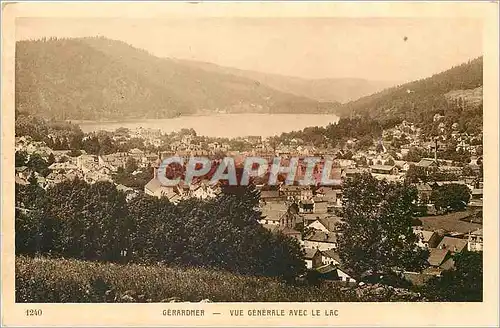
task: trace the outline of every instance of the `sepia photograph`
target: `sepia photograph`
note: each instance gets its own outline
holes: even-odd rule
[[[2,199],[2,206],[13,208],[1,217],[13,226],[12,256],[7,264],[13,272],[13,302],[23,306],[24,317],[43,317],[45,308],[29,304],[54,303],[159,303],[164,317],[245,317],[254,319],[308,317],[321,316],[322,324],[332,325],[341,312],[332,303],[433,303],[468,302],[480,304],[485,301],[485,245],[498,252],[498,207],[483,210],[483,194],[496,203],[498,169],[487,170],[486,157],[498,157],[497,121],[486,132],[487,111],[498,119],[497,84],[493,84],[492,106],[486,106],[485,19],[477,15],[398,15],[339,16],[291,15],[231,15],[229,10],[218,15],[181,15],[171,8],[217,8],[215,3],[159,3],[164,15],[80,15],[67,3],[68,15],[16,15],[10,34],[12,100],[8,107],[2,101],[2,118],[11,120],[11,154],[2,146],[2,186],[10,189],[12,202]],[[204,303],[232,303],[231,307],[209,310]],[[96,12],[118,6],[85,3]],[[287,303],[312,304],[312,308],[274,306]],[[245,303],[260,303],[254,307],[239,307]],[[490,263],[498,270],[498,257]],[[3,66],[8,61],[2,49]]]

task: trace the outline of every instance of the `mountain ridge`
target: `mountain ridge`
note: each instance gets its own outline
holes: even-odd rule
[[[339,103],[323,102],[279,91],[250,79],[216,72],[209,72],[154,56],[144,50],[133,47],[123,42],[100,37],[87,38],[56,39],[29,41],[18,41],[16,45],[16,110],[58,119],[91,120],[155,118],[166,118],[192,114],[225,112],[230,113],[248,112],[257,113],[332,113]]]
[[[448,95],[454,91],[463,91],[472,92],[483,85],[483,56],[465,62],[442,72],[436,73],[429,77],[398,85],[344,104],[336,110],[339,116],[344,116],[355,115],[368,116],[375,119],[379,118],[396,117],[413,121],[424,121],[423,116],[439,113],[443,114],[448,109],[456,105],[451,103]],[[482,107],[482,100],[480,104]]]
[[[248,70],[225,66],[209,62],[172,58],[168,58],[171,60],[207,70],[221,70],[226,73],[249,78],[256,80],[273,88],[280,91],[324,102],[338,102],[343,103],[383,90],[383,89],[397,85],[397,82],[385,81],[376,81],[359,78],[315,78],[315,79],[271,73],[267,73],[253,70]]]

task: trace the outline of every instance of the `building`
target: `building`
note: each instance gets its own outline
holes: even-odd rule
[[[354,283],[357,281],[356,280],[352,278],[349,274],[338,265],[330,264],[325,264],[315,269],[319,274],[320,275],[320,279],[331,280],[341,281]]]
[[[428,262],[431,267],[441,269],[435,272],[439,274],[442,270],[450,269],[453,268],[454,264],[450,251],[446,249],[431,249],[429,255],[427,262]]]
[[[449,250],[452,254],[461,252],[467,247],[468,241],[464,239],[445,236],[438,245],[437,248],[443,250]]]
[[[467,235],[466,235],[468,239],[467,242],[467,247],[468,251],[483,251],[483,229],[479,229]]]
[[[419,184],[415,184],[415,186],[417,190],[418,195],[418,199],[421,204],[428,204],[431,197],[432,191],[433,190],[431,186],[427,183],[417,183]]]
[[[327,233],[332,233],[338,230],[338,228],[341,223],[341,218],[334,216],[329,216],[325,217],[322,217],[317,219],[308,225],[307,226],[308,228],[312,228]]]
[[[482,200],[483,198],[483,189],[473,189],[471,193],[471,200]]]
[[[312,200],[300,200],[298,204],[299,209],[299,213],[314,213],[315,205],[314,201]]]
[[[318,267],[322,265],[322,257],[321,253],[318,249],[308,248],[307,247],[304,249],[305,253],[305,258],[306,266],[309,270],[310,269]]]
[[[322,257],[322,263],[324,264],[328,264],[339,265],[341,261],[340,256],[335,250],[331,249],[329,250],[321,251]]]
[[[274,203],[276,202],[269,202],[267,203],[261,204],[261,209],[262,217],[260,221],[261,224],[277,225],[277,226],[281,225],[287,215],[289,206],[284,202]]]
[[[285,198],[283,194],[278,190],[263,190],[261,191],[260,192],[260,199],[265,202],[272,201],[283,201]]]
[[[427,169],[435,167],[438,167],[438,164],[436,160],[435,159],[423,158],[421,161],[416,164],[419,168],[420,167]]]
[[[122,192],[125,193],[127,202],[131,200],[138,195],[137,191],[132,188],[124,186],[125,185],[119,184],[117,185],[116,186],[117,190]]]
[[[299,241],[301,241],[301,233],[298,231],[289,227],[284,227],[278,230],[286,236],[293,238],[294,238]]]
[[[429,248],[436,248],[438,245],[441,239],[438,233],[433,231],[428,231],[420,229],[414,228],[413,229],[413,230],[418,239],[417,244],[419,247],[428,249]]]
[[[306,190],[310,188],[308,187],[301,186],[287,185],[282,185],[280,188],[281,193],[286,197],[289,199],[300,199],[302,194]],[[312,191],[311,193],[311,198],[312,196]]]
[[[180,199],[183,194],[182,190],[177,186],[168,186],[162,185],[160,181],[155,177],[146,184],[144,188],[144,192],[148,195],[160,198],[165,197],[174,203]]]
[[[303,238],[304,246],[308,248],[314,248],[323,251],[337,248],[337,234],[329,232],[324,232],[319,230],[315,230]]]

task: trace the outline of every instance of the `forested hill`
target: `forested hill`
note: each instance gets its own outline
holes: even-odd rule
[[[357,115],[367,115],[373,118],[382,119],[397,117],[415,122],[424,122],[428,117],[437,113],[444,114],[448,110],[455,112],[458,107],[456,104],[458,97],[463,92],[466,103],[468,94],[478,94],[472,90],[483,86],[483,57],[478,58],[425,79],[415,81],[381,91],[375,94],[347,103],[336,111],[342,116]],[[482,101],[478,102],[474,98],[469,109],[476,110],[478,106],[482,106]],[[468,115],[466,110],[461,115]]]
[[[345,103],[374,93],[398,84],[392,81],[370,80],[358,78],[332,78],[310,79],[266,73],[220,66],[212,63],[203,62],[188,60],[176,60],[179,62],[194,67],[201,68],[208,71],[217,71],[248,78],[255,80],[276,90],[325,102],[338,102]]]
[[[139,118],[165,118],[193,114],[222,112],[275,113],[332,113],[339,103],[322,103],[308,98],[279,91],[249,78],[213,71],[209,71],[183,64],[173,60],[159,58],[125,43],[100,37],[93,38],[63,39],[47,39],[32,41],[18,41],[16,47],[16,111],[58,119],[117,120]]]

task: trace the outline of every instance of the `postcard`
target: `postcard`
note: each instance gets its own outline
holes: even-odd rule
[[[498,326],[498,140],[498,2],[283,2],[20,2],[2,2],[2,324],[6,326],[268,326]]]

